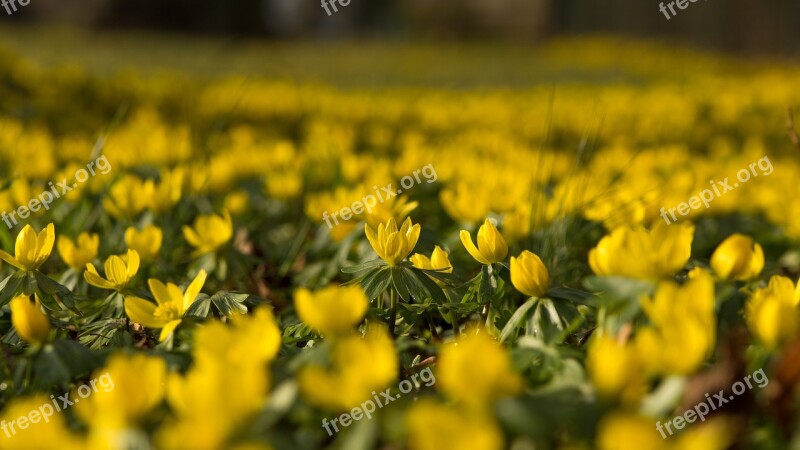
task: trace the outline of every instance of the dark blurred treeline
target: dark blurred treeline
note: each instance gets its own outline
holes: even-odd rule
[[[328,17],[317,0],[35,0],[23,12],[8,17],[0,9],[0,20],[41,21],[56,21],[100,28],[124,29],[128,28],[282,38],[325,39],[344,37],[483,39],[487,38],[532,41],[562,33],[600,32],[669,38],[705,47],[744,53],[796,53],[800,48],[800,0],[698,0],[669,21],[658,9],[659,0],[350,0],[349,6],[338,8],[339,12]]]

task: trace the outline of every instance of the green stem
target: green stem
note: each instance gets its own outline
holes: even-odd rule
[[[389,331],[393,339],[395,336],[395,328],[397,308],[396,307],[396,292],[392,289],[390,289],[390,313],[388,323],[389,327]]]

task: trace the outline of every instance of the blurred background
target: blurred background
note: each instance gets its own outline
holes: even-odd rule
[[[795,54],[800,48],[800,2],[793,0],[698,0],[669,21],[658,9],[659,0],[606,0],[601,2],[585,0],[388,0],[377,1],[355,0],[328,18],[318,0],[238,0],[225,2],[214,0],[69,0],[32,0],[23,12],[8,16],[0,9],[0,23],[32,23],[74,25],[91,29],[172,31],[176,32],[281,39],[302,39],[361,38],[481,40],[488,39],[535,42],[562,34],[604,33],[662,38],[703,48],[746,54]]]

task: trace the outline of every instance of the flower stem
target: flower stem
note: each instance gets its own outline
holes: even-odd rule
[[[393,339],[395,336],[395,326],[397,309],[396,306],[396,292],[392,289],[390,289],[390,306],[389,304],[390,309],[389,313],[390,313],[388,321],[389,331]]]

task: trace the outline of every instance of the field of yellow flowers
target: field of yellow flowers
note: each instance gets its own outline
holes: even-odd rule
[[[381,69],[377,43],[360,53],[349,44],[274,48],[278,60],[227,73],[225,59],[215,62],[218,71],[98,70],[91,59],[47,65],[5,48],[0,53],[0,347],[0,449],[503,449],[699,450],[800,448],[798,405],[800,378],[800,246],[800,154],[789,108],[800,104],[800,68],[776,61],[746,62],[648,44],[599,38],[558,40],[529,54],[518,49],[492,51],[416,46],[383,50],[402,52],[401,70]],[[318,75],[339,53],[347,67],[330,68],[330,83]]]

